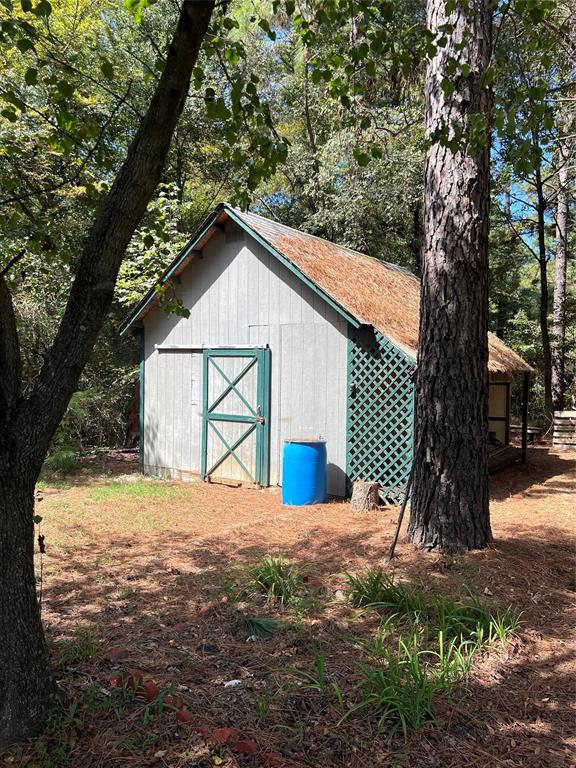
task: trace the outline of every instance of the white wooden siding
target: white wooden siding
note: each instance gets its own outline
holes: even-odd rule
[[[216,346],[225,345],[269,345],[271,352],[270,451],[270,483],[281,484],[281,456],[283,440],[288,437],[321,437],[327,441],[329,472],[328,493],[345,495],[347,348],[347,324],[328,304],[235,224],[229,222],[225,233],[217,233],[204,248],[203,258],[192,261],[182,274],[178,294],[190,312],[189,318],[182,318],[154,309],[145,317],[145,426],[144,463],[146,472],[185,479],[201,471],[202,353],[198,351],[161,351],[156,345]]]

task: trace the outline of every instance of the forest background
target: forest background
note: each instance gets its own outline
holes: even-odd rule
[[[178,125],[161,184],[131,244],[118,281],[113,308],[54,441],[46,469],[71,470],[79,452],[125,445],[129,415],[137,396],[137,344],[117,334],[120,321],[166,267],[215,203],[224,200],[419,273],[422,230],[424,157],[424,67],[417,55],[402,55],[425,40],[424,3],[419,0],[398,0],[386,24],[398,26],[398,50],[368,56],[353,17],[345,28],[322,24],[311,30],[311,41],[302,44],[307,20],[317,20],[321,2],[299,2],[290,14],[270,3],[242,0],[232,3],[224,24],[204,47],[182,117]],[[71,284],[84,235],[125,154],[164,63],[165,47],[178,11],[176,2],[151,4],[136,22],[132,10],[115,0],[61,0],[46,13],[42,43],[27,60],[26,39],[1,28],[8,45],[1,50],[2,83],[0,121],[0,228],[6,273],[13,293],[23,354],[25,383],[34,381],[56,331]],[[548,427],[553,407],[573,408],[576,397],[576,311],[573,215],[574,193],[574,37],[566,29],[573,10],[569,2],[533,2],[540,34],[531,34],[528,13],[498,27],[495,36],[495,59],[490,256],[490,328],[535,367],[529,421]],[[553,297],[558,292],[556,262],[562,247],[567,255],[567,290],[561,318],[566,343],[554,355],[559,321]],[[166,311],[186,314],[173,283],[159,295]],[[554,368],[561,356],[561,401],[553,390]],[[549,13],[551,37],[541,34]],[[39,24],[43,24],[41,2],[35,7]]]

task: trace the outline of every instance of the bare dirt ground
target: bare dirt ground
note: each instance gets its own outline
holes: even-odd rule
[[[47,550],[42,563],[42,609],[60,684],[70,699],[44,738],[0,756],[0,764],[29,766],[203,768],[210,766],[388,766],[434,768],[501,766],[512,768],[576,765],[574,619],[574,535],[576,531],[576,455],[533,448],[527,466],[514,466],[491,478],[493,548],[457,557],[418,553],[402,542],[391,566],[382,563],[398,514],[394,507],[359,517],[343,501],[305,508],[283,508],[277,491],[138,479],[130,459],[93,462],[87,473],[45,489],[38,510]],[[327,679],[347,695],[354,685],[360,654],[357,638],[373,635],[377,625],[340,600],[344,571],[358,572],[378,566],[394,573],[397,580],[461,597],[472,591],[489,604],[522,611],[522,624],[513,642],[478,658],[471,676],[450,699],[441,697],[436,705],[437,720],[414,732],[406,744],[400,735],[390,741],[360,716],[340,724],[333,696],[313,690],[286,691],[277,684],[281,667],[313,668],[315,646],[324,657]],[[307,597],[298,610],[268,606],[262,597],[241,590],[248,583],[247,570],[265,554],[280,552],[306,576]],[[245,615],[278,618],[284,626],[265,640],[251,641],[237,627]],[[151,694],[130,692],[130,677],[147,684]],[[232,740],[226,728],[239,729]]]

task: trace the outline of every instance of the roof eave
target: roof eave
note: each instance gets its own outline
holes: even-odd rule
[[[186,245],[121,325],[119,329],[120,335],[124,335],[135,323],[143,318],[148,308],[155,298],[157,287],[165,284],[171,277],[184,269],[191,253],[203,239],[211,228],[215,228],[217,224],[223,223],[225,219],[220,220],[223,215],[233,221],[258,242],[279,261],[298,277],[316,293],[320,296],[354,327],[358,327],[364,322],[352,314],[310,279],[294,264],[281,253],[263,237],[240,218],[232,207],[225,203],[220,203],[204,221]]]
[[[196,246],[201,242],[211,229],[215,229],[222,214],[227,212],[225,203],[220,203],[202,222],[185,246],[181,250],[166,269],[162,275],[158,278],[140,301],[121,324],[119,328],[119,335],[124,335],[137,322],[142,320],[148,309],[156,297],[157,288],[165,284],[176,274],[180,273],[194,256],[193,251],[197,250]]]

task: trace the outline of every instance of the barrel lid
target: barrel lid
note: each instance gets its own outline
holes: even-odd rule
[[[326,440],[320,438],[316,439],[310,438],[287,438],[283,440],[286,443],[304,443],[321,444],[325,444]]]

